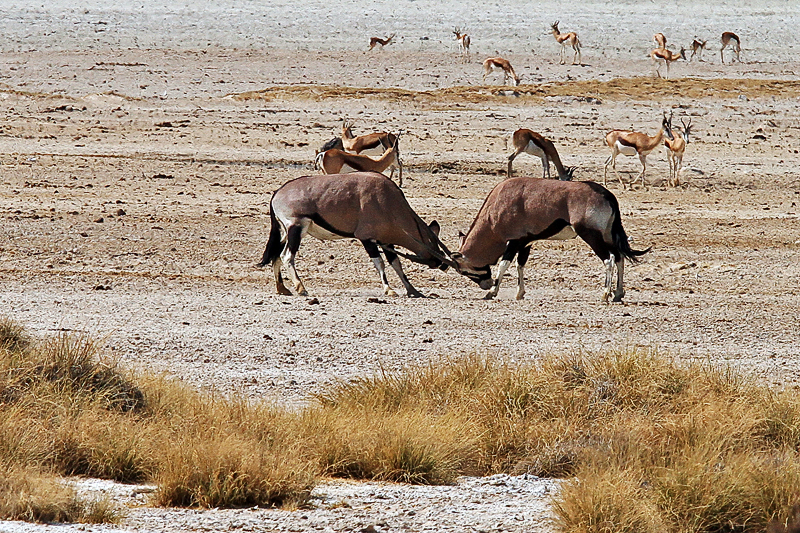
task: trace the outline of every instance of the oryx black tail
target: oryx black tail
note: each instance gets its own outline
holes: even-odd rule
[[[638,257],[648,253],[652,247],[642,250],[635,250],[630,247],[628,237],[621,223],[621,215],[618,203],[615,197],[611,195],[612,200],[611,204],[614,214],[614,218],[611,230],[614,246],[622,257],[627,259],[632,262],[638,262]]]
[[[262,267],[274,263],[275,261],[280,255],[285,245],[281,237],[281,229],[280,224],[275,215],[271,205],[270,206],[270,214],[271,226],[270,233],[267,245],[261,261],[257,266]]]

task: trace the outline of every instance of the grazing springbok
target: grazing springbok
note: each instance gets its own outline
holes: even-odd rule
[[[681,121],[683,128],[678,128],[679,135],[675,136],[673,140],[667,139],[664,140],[667,151],[669,166],[669,173],[668,184],[673,187],[680,186],[680,173],[682,166],[682,159],[687,145],[689,141],[689,137],[691,129],[691,117],[688,123],[684,122],[683,117]]]
[[[689,58],[690,62],[695,55],[698,55],[698,60],[702,62],[702,53],[707,43],[707,40],[699,41],[696,36],[691,44],[692,53]]]
[[[381,174],[369,172],[365,173],[305,176],[287,182],[273,194],[270,204],[271,229],[268,242],[259,267],[272,265],[278,294],[291,295],[281,276],[281,264],[286,263],[297,294],[308,295],[306,290],[296,271],[295,260],[302,238],[307,234],[322,240],[353,238],[360,240],[379,273],[384,294],[391,296],[397,294],[389,287],[380,250],[402,281],[408,297],[424,296],[412,286],[403,272],[398,255],[433,268],[445,269],[456,264],[449,257],[449,252],[438,238],[439,225],[434,221],[429,226],[412,210],[400,188]],[[395,250],[393,246],[401,246],[413,254],[408,254]]]
[[[740,56],[741,46],[739,37],[735,33],[726,31],[722,33],[721,38],[721,42],[722,46],[720,50],[721,63],[725,63],[724,62],[723,50],[730,45],[735,55],[736,60],[740,62]]]
[[[456,27],[453,32],[457,41],[459,41],[460,54],[465,57],[467,61],[469,61],[470,55],[470,45],[471,41],[469,36],[466,32],[462,32],[461,28]]]
[[[624,190],[626,186],[616,168],[616,158],[620,153],[627,156],[633,156],[638,155],[642,166],[642,171],[631,183],[632,189],[637,179],[641,179],[643,187],[647,188],[644,177],[646,166],[646,157],[662,143],[665,134],[672,141],[674,137],[671,129],[671,115],[669,120],[664,112],[661,128],[657,134],[652,137],[640,132],[621,130],[613,130],[607,134],[605,139],[607,146],[613,151],[604,164],[604,180],[603,185],[607,186],[607,169],[611,166]]]
[[[376,132],[360,136],[354,136],[352,130],[352,123],[347,121],[343,121],[341,133],[342,149],[346,151],[358,154],[364,153],[368,155],[381,155],[392,146],[396,143],[397,139],[394,134],[386,132]]]
[[[523,152],[537,157],[541,158],[543,169],[543,178],[551,178],[549,162],[553,161],[558,173],[558,179],[568,181],[572,180],[575,167],[564,167],[561,162],[559,155],[552,141],[533,131],[528,129],[518,129],[512,135],[511,140],[514,150],[508,157],[508,162],[507,177],[512,177],[513,170],[512,164],[517,155]]]
[[[558,27],[560,21],[556,21],[551,26],[552,33],[556,40],[561,45],[560,58],[560,64],[565,64],[565,60],[564,57],[567,45],[571,45],[574,51],[573,62],[571,63],[575,66],[577,58],[577,64],[581,64],[581,44],[576,33],[572,32],[561,34]]]
[[[380,45],[381,49],[385,46],[391,44],[391,43],[395,35],[394,33],[383,39],[377,37],[373,37],[370,39],[369,50],[370,51],[377,46]]]
[[[339,137],[334,137],[325,143],[320,149],[315,152],[315,157],[314,166],[315,170],[321,170],[318,164],[319,163],[318,158],[319,154],[328,150],[335,149],[344,150],[342,139]]]
[[[326,174],[343,174],[355,172],[374,172],[381,173],[391,166],[390,180],[393,176],[395,167],[399,169],[399,186],[402,187],[402,167],[399,154],[399,134],[395,139],[395,144],[391,147],[377,160],[365,155],[354,154],[335,149],[328,150],[317,155],[316,164]]]
[[[503,84],[506,85],[509,79],[514,79],[515,86],[519,86],[521,80],[521,76],[517,76],[512,66],[508,60],[500,57],[494,57],[492,58],[487,58],[483,63],[483,83],[486,84],[486,78],[488,75],[496,70],[502,70],[504,75],[503,80]]]
[[[658,33],[654,34],[653,39],[653,40],[656,45],[657,49],[666,49],[666,44],[667,40],[666,36],[662,33]]]
[[[452,254],[458,272],[475,282],[484,290],[491,289],[484,298],[489,299],[497,296],[502,278],[512,260],[517,257],[518,287],[515,299],[522,300],[525,294],[524,268],[529,256],[531,242],[542,239],[565,240],[580,236],[605,264],[605,288],[602,298],[606,303],[613,293],[613,301],[621,301],[624,295],[623,279],[624,259],[633,261],[650,250],[639,251],[631,249],[627,236],[623,228],[617,199],[610,191],[595,182],[573,182],[520,177],[504,180],[490,192],[467,233],[462,239],[459,251]],[[502,257],[493,282],[490,268]],[[616,267],[616,287],[613,286],[613,274]]]
[[[660,67],[665,64],[666,68],[666,73],[665,77],[668,77],[669,73],[670,64],[679,59],[686,60],[685,49],[682,46],[680,52],[676,53],[664,48],[652,50],[650,54],[653,64],[656,68],[657,77],[661,78]]]

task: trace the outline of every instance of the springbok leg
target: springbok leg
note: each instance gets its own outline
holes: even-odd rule
[[[385,257],[400,279],[406,291],[407,297],[416,298],[424,298],[424,295],[416,289],[412,285],[405,274],[398,256],[393,251],[390,247],[382,247]]]
[[[383,259],[381,258],[379,249],[377,245],[374,241],[366,240],[361,240],[362,244],[370,257],[373,261],[375,267],[379,274],[383,288],[384,294],[388,296],[397,296],[396,292],[389,286],[385,270]]]

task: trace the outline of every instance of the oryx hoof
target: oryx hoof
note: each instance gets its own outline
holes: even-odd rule
[[[384,290],[384,295],[392,297],[397,296],[397,293],[392,289],[388,287]]]
[[[516,296],[516,300],[523,300],[525,295],[524,291],[523,293],[518,293]]]
[[[483,298],[485,300],[492,300],[496,295],[497,294],[493,294],[490,290]]]
[[[425,295],[420,292],[416,290],[412,290],[414,291],[408,291],[407,293],[407,297],[410,298],[425,298]]]
[[[283,285],[278,285],[276,288],[278,294],[280,295],[287,296],[291,296],[292,294],[290,290]]]

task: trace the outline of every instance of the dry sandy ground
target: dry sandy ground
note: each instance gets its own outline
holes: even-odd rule
[[[722,66],[715,62],[677,64],[672,73],[697,79],[599,81],[649,73],[646,59],[597,59],[580,68],[520,55],[510,56],[533,84],[506,95],[479,88],[480,64],[458,62],[452,53],[389,48],[379,53],[326,52],[270,50],[268,62],[255,51],[229,49],[5,52],[0,88],[0,310],[42,336],[59,331],[85,332],[106,338],[109,353],[130,367],[165,372],[208,389],[297,404],[325,383],[361,374],[475,352],[528,361],[550,352],[597,351],[642,345],[655,347],[681,358],[736,365],[778,387],[800,387],[800,282],[800,172],[797,64],[762,62]],[[648,190],[623,191],[615,181],[608,184],[620,201],[625,226],[637,248],[654,247],[641,264],[627,268],[625,304],[603,305],[601,299],[602,264],[582,241],[535,244],[528,264],[526,300],[514,301],[513,279],[508,277],[498,299],[485,302],[478,287],[457,274],[405,265],[411,281],[431,299],[385,298],[371,263],[359,243],[304,241],[297,264],[312,298],[276,296],[271,272],[255,269],[268,235],[270,194],[285,181],[310,172],[315,148],[336,134],[344,116],[353,119],[357,132],[401,128],[406,197],[423,218],[439,220],[444,242],[456,249],[458,230],[466,230],[486,194],[503,178],[509,132],[527,126],[555,140],[565,164],[578,166],[576,180],[602,180],[606,130],[631,127],[654,134],[665,109],[693,122],[681,189],[662,186],[668,167],[662,150],[648,157]],[[427,501],[415,488],[359,484],[349,492],[326,484],[315,509],[292,513],[262,510],[246,527],[256,530],[356,530],[374,523],[379,530],[546,530],[546,481],[503,480],[536,509],[502,511],[513,491],[486,500],[488,507],[470,504],[475,487],[496,487],[493,481],[465,480],[458,489],[442,488]],[[133,509],[124,527],[132,530],[233,529],[246,511],[205,513]],[[540,160],[520,155],[514,164],[517,174],[541,175]],[[330,496],[347,500],[352,507],[326,522]],[[404,89],[354,95],[325,85]],[[286,83],[307,83],[303,89],[232,96]],[[635,159],[621,157],[617,165],[628,180],[641,168]],[[474,86],[470,90],[416,93],[455,85]],[[769,85],[747,79],[788,80],[792,83]],[[405,502],[393,508],[387,497]]]

